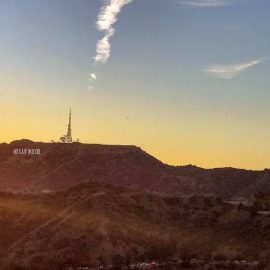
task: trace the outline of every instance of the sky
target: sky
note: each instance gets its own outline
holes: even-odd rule
[[[73,137],[85,143],[120,144],[136,145],[166,163],[174,165],[191,164],[206,168],[221,167],[234,167],[252,169],[270,168],[270,75],[270,0],[92,0],[0,0],[0,142],[8,142],[23,138],[39,141],[57,140],[66,132],[69,108],[73,109]]]

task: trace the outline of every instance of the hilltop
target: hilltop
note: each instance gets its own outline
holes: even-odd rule
[[[108,145],[86,144],[76,143],[70,144],[33,142],[28,140],[20,140],[5,144],[0,144],[0,191],[17,193],[21,192],[28,193],[61,191],[84,182],[93,182],[104,183],[146,191],[162,195],[176,196],[200,194],[217,196],[228,200],[243,197],[247,197],[261,190],[270,191],[270,170],[252,171],[230,168],[204,169],[193,166],[170,166],[161,162],[138,147],[134,146]],[[40,155],[14,155],[12,150],[25,148],[42,150]]]

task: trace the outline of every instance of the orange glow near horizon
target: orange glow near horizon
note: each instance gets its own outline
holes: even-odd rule
[[[226,167],[232,167],[250,169],[263,169],[268,167],[269,158],[267,150],[270,146],[265,134],[255,127],[246,127],[245,131],[242,130],[243,126],[234,122],[234,129],[230,129],[231,122],[222,122],[206,121],[202,124],[195,116],[180,120],[175,118],[165,122],[166,116],[158,111],[147,117],[127,115],[119,110],[115,111],[108,107],[99,109],[93,105],[89,111],[80,109],[79,104],[73,108],[72,130],[74,139],[79,138],[82,143],[90,143],[124,145],[136,145],[163,162],[172,165],[185,165],[192,164],[203,168]],[[1,142],[8,142],[24,138],[36,141],[50,142],[53,138],[56,142],[66,132],[68,117],[68,108],[61,108],[57,110],[57,103],[50,108],[30,107],[19,106],[12,110],[6,108],[11,114],[4,113],[5,108],[1,106]]]

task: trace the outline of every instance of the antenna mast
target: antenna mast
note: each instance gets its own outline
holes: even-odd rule
[[[70,143],[74,142],[72,140],[72,134],[71,121],[72,111],[71,113],[71,109],[70,107],[69,116],[69,120],[67,134],[61,137],[60,140],[63,143]]]

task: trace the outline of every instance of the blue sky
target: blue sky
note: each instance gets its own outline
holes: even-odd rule
[[[270,145],[269,139],[270,93],[269,61],[270,55],[270,2],[266,0],[186,0],[136,0],[123,7],[114,26],[116,33],[111,39],[111,56],[105,64],[94,64],[97,43],[105,34],[96,28],[97,17],[104,1],[92,0],[0,0],[0,73],[2,84],[0,88],[1,100],[0,113],[6,115],[0,122],[3,129],[2,140],[10,141],[19,137],[28,137],[38,140],[47,140],[60,137],[65,130],[66,115],[71,105],[74,112],[74,132],[85,142],[139,145],[165,162],[176,164],[191,163],[205,167],[232,166],[251,168],[267,168]],[[97,80],[88,81],[90,73],[96,73]],[[94,87],[89,89],[89,83]]]

